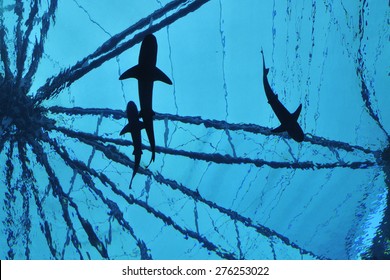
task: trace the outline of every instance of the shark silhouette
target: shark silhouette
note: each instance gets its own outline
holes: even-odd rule
[[[139,99],[141,108],[139,116],[142,118],[152,151],[152,156],[149,164],[155,160],[155,141],[153,123],[154,112],[152,108],[153,87],[154,81],[161,81],[170,85],[173,83],[160,69],[156,67],[157,51],[157,42],[155,36],[149,33],[142,42],[140,51],[138,64],[124,72],[119,78],[121,80],[129,78],[136,78],[138,81]]]
[[[291,114],[279,100],[277,94],[275,94],[271,88],[267,78],[267,75],[269,71],[269,68],[266,68],[265,63],[263,50],[261,50],[263,61],[263,84],[265,92],[268,102],[279,120],[281,125],[271,131],[277,133],[287,131],[288,135],[293,139],[298,142],[302,142],[304,139],[304,134],[300,126],[297,121],[302,108],[302,104],[299,105],[295,112]]]
[[[134,158],[135,156],[134,162],[133,173],[132,178],[130,184],[131,189],[132,182],[136,173],[137,173],[140,163],[142,152],[141,130],[144,128],[144,124],[139,120],[138,110],[136,105],[133,101],[129,101],[127,105],[126,112],[129,123],[124,127],[120,133],[120,135],[130,132],[131,134],[134,148],[133,152]]]

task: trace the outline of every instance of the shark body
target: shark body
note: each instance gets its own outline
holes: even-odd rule
[[[131,189],[132,182],[139,168],[142,152],[142,148],[141,131],[144,127],[144,125],[139,119],[138,109],[136,105],[133,101],[129,101],[127,105],[126,111],[128,120],[128,124],[124,127],[120,133],[120,135],[127,133],[131,133],[134,149],[133,151],[134,159],[133,175],[130,184]]]
[[[155,114],[152,108],[153,98],[153,87],[154,81],[161,81],[170,85],[173,83],[160,69],[156,67],[157,53],[157,41],[154,35],[148,34],[142,42],[140,51],[138,64],[124,72],[119,79],[121,80],[129,78],[135,78],[138,80],[138,84],[140,107],[141,107],[139,115],[142,119],[148,138],[151,148],[152,155],[150,163],[155,160],[155,142],[153,122],[154,114]]]
[[[277,133],[287,131],[288,135],[293,139],[298,142],[302,142],[304,139],[304,134],[302,129],[297,121],[302,108],[302,104],[300,104],[294,113],[290,113],[285,107],[278,99],[278,95],[274,93],[268,81],[267,75],[269,71],[269,68],[266,68],[265,64],[264,55],[263,51],[261,50],[263,61],[263,83],[264,89],[268,102],[276,115],[280,122],[280,126],[272,130],[272,131]]]

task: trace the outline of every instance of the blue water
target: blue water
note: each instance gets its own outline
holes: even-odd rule
[[[389,4],[385,1],[363,0],[235,1],[231,0],[163,1],[44,1],[0,0],[0,118],[0,192],[2,207],[0,214],[0,259],[352,259],[389,258],[390,231],[385,222],[389,220],[389,134],[390,128],[389,97]],[[157,66],[172,80],[173,86],[155,81],[153,100],[156,159],[147,168],[151,155],[147,134],[142,131],[143,153],[139,169],[130,188],[134,162],[131,134],[118,135],[127,123],[125,111],[128,101],[134,101],[139,108],[137,79],[118,80],[121,73],[137,64],[142,38],[153,32],[158,42]],[[302,103],[302,110],[298,122],[305,134],[305,140],[299,144],[286,133],[271,132],[281,124],[267,100],[264,90],[261,48],[264,52],[269,83],[283,105],[292,113]]]

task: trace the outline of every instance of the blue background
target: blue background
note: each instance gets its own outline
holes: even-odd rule
[[[381,160],[381,153],[389,144],[390,116],[389,109],[389,7],[387,1],[253,1],[190,1],[75,1],[41,1],[29,38],[23,76],[32,62],[34,42],[42,42],[43,52],[27,95],[32,98],[46,94],[38,105],[48,109],[44,114],[55,121],[54,128],[43,127],[35,140],[45,154],[40,154],[27,141],[5,139],[6,130],[16,135],[11,119],[3,117],[1,131],[4,142],[0,154],[1,174],[0,259],[138,259],[142,258],[165,259],[360,259],[371,246],[387,207],[386,163]],[[130,135],[118,136],[127,121],[124,114],[127,102],[133,100],[139,108],[137,79],[118,80],[120,74],[137,63],[141,39],[152,30],[158,41],[157,66],[172,79],[172,86],[157,81],[154,85],[153,107],[157,114],[154,124],[157,149],[156,161],[144,170],[152,154],[145,148],[141,162],[141,171],[134,177],[133,188],[129,189],[132,172],[133,148],[129,143]],[[283,104],[293,113],[300,103],[303,107],[298,121],[308,138],[298,144],[285,134],[274,134],[269,131],[280,124],[268,103],[263,89],[261,49],[264,50],[269,82]],[[4,1],[1,8],[4,45],[8,47],[10,68],[16,77],[18,21],[22,34],[27,34],[27,19],[34,1]],[[44,40],[40,35],[45,17],[49,19],[50,27]],[[49,175],[46,166],[38,159],[45,156],[55,175]],[[24,147],[27,160],[21,160],[18,142]],[[21,21],[15,11],[19,4],[23,9]],[[54,13],[49,12],[48,2],[55,6]],[[147,136],[143,132],[143,143],[148,146]],[[0,68],[3,79],[5,68],[3,63]],[[181,3],[169,10],[168,4]],[[166,18],[173,19],[169,25],[163,22]],[[0,96],[9,96],[8,92],[2,91]]]

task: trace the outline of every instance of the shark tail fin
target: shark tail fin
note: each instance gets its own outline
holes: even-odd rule
[[[139,164],[140,163],[136,164],[138,163],[136,162],[133,168],[133,172],[131,180],[129,185],[129,189],[131,189],[133,180],[138,170]]]
[[[129,185],[129,189],[133,188],[132,187],[132,183],[135,175],[133,172],[133,175]]]
[[[156,67],[154,71],[154,80],[159,81],[161,81],[167,84],[172,85],[172,82],[169,77],[158,68]]]
[[[127,79],[130,78],[134,78],[138,79],[139,75],[139,65],[137,65],[127,70],[123,73],[122,74],[119,78],[119,80]]]
[[[262,48],[261,47],[261,51],[263,63],[263,67],[265,75],[268,75],[269,71],[269,68],[266,68],[265,64],[264,53]]]
[[[278,133],[286,131],[285,130],[285,129],[282,124],[280,126],[272,130],[273,133]]]
[[[122,130],[121,129],[120,135],[122,135],[128,132],[130,132],[130,128],[128,123]]]
[[[146,167],[147,169],[151,163],[155,161],[155,154],[156,153],[152,152],[152,156],[150,161]]]
[[[133,172],[131,181],[129,187],[131,190],[132,183],[134,178],[137,173],[139,168],[142,151],[141,152],[141,153],[137,154],[139,153],[134,153],[133,151],[133,153],[135,156],[134,164],[133,168]]]
[[[292,114],[295,120],[297,120],[300,114],[302,108],[302,104],[301,103],[293,114]]]

